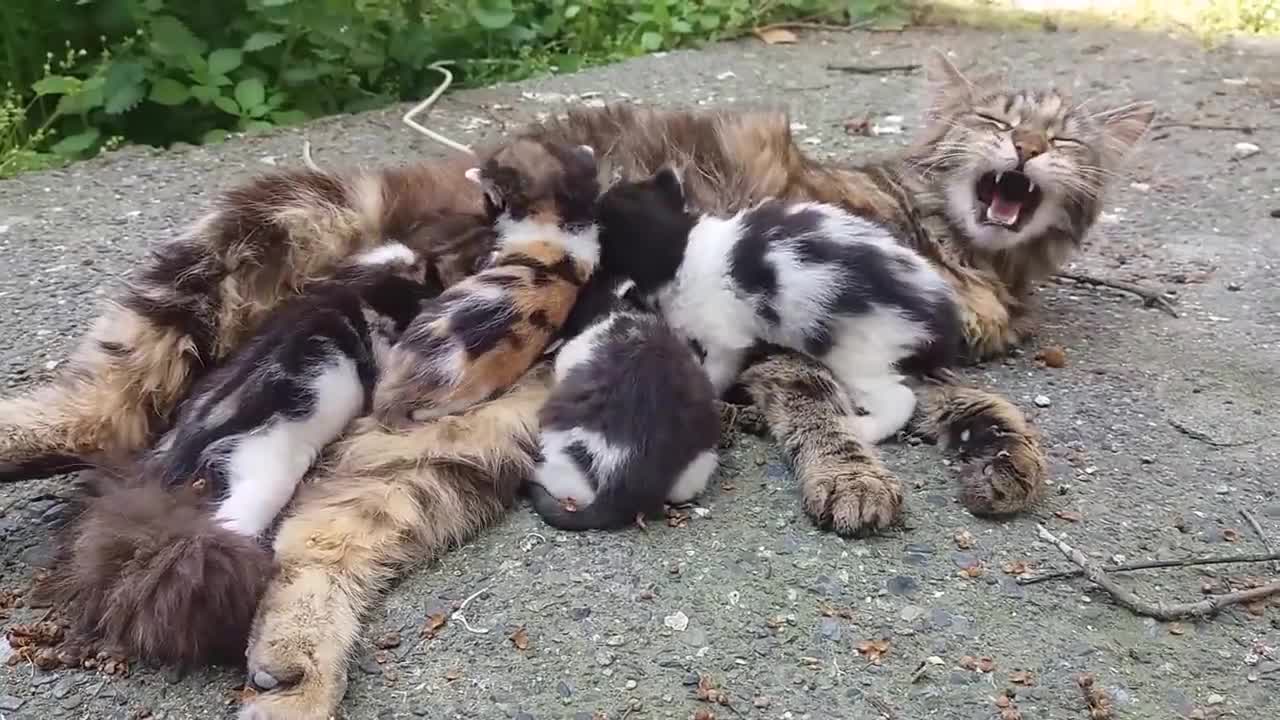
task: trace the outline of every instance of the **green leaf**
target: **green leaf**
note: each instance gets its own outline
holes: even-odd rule
[[[232,99],[226,96],[220,95],[214,98],[213,103],[217,108],[229,114],[237,116],[241,115],[241,110],[238,104]]]
[[[287,5],[293,2],[295,0],[261,0],[262,7],[278,7],[282,6]]]
[[[207,48],[207,44],[189,30],[180,20],[171,16],[157,16],[151,22],[152,47],[164,54],[180,57],[192,53],[203,54]]]
[[[209,56],[208,63],[208,72],[215,76],[228,74],[240,66],[242,62],[242,51],[238,49],[228,48],[224,48],[213,51]]]
[[[290,111],[274,112],[270,113],[271,120],[277,125],[290,125],[305,122],[308,118],[307,114],[299,110],[288,110]]]
[[[511,0],[474,0],[471,9],[471,14],[478,24],[489,30],[498,30],[506,27],[514,21],[515,15]]]
[[[104,109],[108,114],[117,115],[132,109],[145,97],[144,88],[145,70],[140,63],[132,61],[119,61],[112,63],[106,74],[103,90],[105,100]]]
[[[647,51],[656,51],[662,46],[663,40],[662,35],[656,32],[648,31],[643,34],[641,38],[641,46]]]
[[[81,133],[67,137],[57,143],[51,148],[54,153],[65,157],[74,156],[88,149],[96,142],[100,135],[100,131],[95,128],[91,128]]]
[[[253,52],[274,46],[280,43],[285,39],[285,35],[281,33],[269,32],[256,32],[247,39],[243,46],[244,52]]]
[[[149,97],[151,101],[164,105],[171,106],[181,105],[191,98],[192,94],[186,85],[171,78],[160,78],[153,83]]]
[[[202,135],[201,142],[204,144],[216,144],[225,141],[229,134],[225,129],[214,129],[208,131]]]
[[[572,19],[577,16],[580,12],[582,8],[580,5],[571,5],[567,7],[564,13],[564,19]]]
[[[687,34],[693,32],[692,26],[686,21],[677,19],[672,21],[671,28],[675,33]]]
[[[244,124],[244,130],[246,133],[255,134],[272,130],[276,127],[272,123],[260,120],[253,120]]]
[[[47,76],[33,84],[32,88],[39,96],[50,95],[63,95],[74,94],[81,89],[83,82],[78,78],[67,76]]]
[[[236,85],[234,92],[235,99],[241,108],[250,109],[263,104],[265,100],[265,89],[262,81],[255,78],[251,78],[242,81]]]
[[[219,90],[215,87],[207,85],[195,85],[190,88],[191,95],[200,102],[207,105],[220,95]]]

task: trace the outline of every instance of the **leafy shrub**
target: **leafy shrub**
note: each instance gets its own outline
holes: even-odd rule
[[[565,72],[650,51],[677,48],[740,34],[759,24],[794,18],[842,20],[886,13],[901,4],[896,0],[489,0],[103,0],[10,0],[0,4],[0,23],[8,49],[0,68],[23,92],[6,94],[6,118],[0,127],[16,139],[0,141],[0,174],[27,166],[10,152],[77,159],[124,140],[162,146],[178,141],[212,143],[232,132],[255,132],[324,115],[362,110],[426,96],[440,79],[428,66],[439,60],[454,61],[462,87],[553,71]],[[53,66],[49,47],[56,47],[63,57]]]

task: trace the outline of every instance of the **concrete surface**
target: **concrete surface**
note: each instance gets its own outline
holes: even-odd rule
[[[1037,570],[1065,567],[1057,552],[1035,540],[1034,523],[1043,522],[1100,559],[1119,554],[1131,559],[1261,550],[1238,510],[1249,509],[1280,544],[1276,366],[1280,356],[1280,241],[1280,142],[1275,59],[1209,51],[1161,36],[1109,33],[1011,33],[929,30],[894,34],[810,34],[791,48],[744,42],[635,61],[574,75],[450,95],[431,121],[469,143],[557,106],[555,93],[627,94],[651,103],[771,102],[791,107],[800,137],[819,155],[857,157],[894,148],[905,136],[846,137],[841,123],[859,115],[903,115],[908,133],[918,120],[918,75],[856,76],[826,71],[825,62],[915,62],[930,43],[954,50],[962,65],[997,63],[1025,86],[1056,82],[1100,103],[1133,95],[1155,98],[1166,121],[1272,126],[1256,132],[1160,129],[1116,189],[1077,269],[1169,288],[1177,293],[1181,318],[1174,319],[1126,294],[1050,283],[1043,288],[1044,331],[1022,354],[968,372],[973,383],[1000,388],[1022,405],[1047,435],[1056,487],[1038,511],[1004,524],[977,520],[955,504],[954,468],[935,447],[886,446],[887,459],[910,487],[907,530],[870,540],[848,541],[815,530],[800,510],[795,487],[773,448],[746,437],[735,443],[720,481],[687,527],[584,536],[548,531],[524,506],[483,537],[405,578],[368,624],[368,640],[398,631],[402,642],[380,666],[370,653],[353,667],[344,709],[349,718],[591,718],[690,718],[699,708],[695,673],[708,673],[731,694],[733,708],[711,708],[719,718],[995,718],[997,692],[1014,686],[1023,718],[1088,718],[1073,674],[1091,671],[1114,698],[1117,718],[1280,717],[1280,606],[1257,617],[1238,607],[1205,622],[1173,627],[1137,618],[1079,580],[1019,587],[1001,565],[1026,560]],[[196,215],[212,192],[275,164],[298,163],[301,130],[165,154],[133,148],[69,168],[0,182],[0,383],[7,393],[42,379],[84,329],[94,303],[150,246]],[[84,671],[45,673],[23,664],[0,668],[0,718],[213,717],[231,716],[240,675],[216,670],[183,678],[135,666],[124,680]],[[322,164],[394,162],[440,150],[399,124],[400,108],[310,124],[305,130]],[[24,588],[48,530],[41,520],[65,491],[57,481],[0,486],[0,589]],[[1152,598],[1195,600],[1206,581],[1267,573],[1257,565],[1133,573],[1124,580]],[[453,620],[429,640],[418,634],[429,614],[488,587],[465,611],[477,634]],[[1045,370],[1032,357],[1049,344],[1066,348],[1066,367]],[[859,641],[889,639],[879,666],[857,653]],[[958,667],[965,655],[993,659],[989,675]],[[1233,145],[1247,140],[1262,150],[1248,159],[1233,160]],[[961,551],[952,536],[962,529],[974,535],[976,547]],[[913,671],[930,655],[942,661],[912,683]],[[529,649],[520,652],[507,637],[523,626]],[[1034,686],[1010,685],[1011,674],[1033,672]],[[977,560],[986,572],[975,579],[959,573]],[[9,622],[32,617],[24,607]]]

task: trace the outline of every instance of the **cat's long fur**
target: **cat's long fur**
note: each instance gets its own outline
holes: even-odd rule
[[[397,424],[457,413],[512,385],[535,361],[559,331],[570,312],[581,286],[589,279],[598,261],[599,249],[592,208],[599,192],[593,150],[522,141],[503,149],[468,175],[484,188],[490,219],[497,229],[497,248],[482,271],[457,283],[427,305],[390,350],[375,392],[374,415],[382,423]]]
[[[71,623],[74,645],[100,645],[134,659],[187,666],[209,661],[240,662],[254,610],[272,568],[268,533],[316,456],[369,407],[379,359],[417,312],[419,304],[440,291],[425,281],[425,264],[404,246],[394,242],[361,254],[334,279],[314,283],[305,294],[274,309],[258,331],[222,365],[197,381],[178,411],[176,425],[138,460],[107,467],[92,475],[70,521],[60,531],[58,555],[41,590]]]
[[[578,301],[596,316],[561,347],[555,361],[556,384],[539,414],[541,458],[527,487],[535,509],[547,523],[564,530],[619,529],[637,521],[637,517],[657,517],[666,502],[685,503],[703,491],[716,466],[720,424],[714,388],[689,347],[656,313],[625,297],[631,281],[614,276],[596,275]],[[574,501],[575,510],[564,507],[564,500]]]
[[[972,81],[935,58],[927,126],[912,151],[866,166],[825,165],[808,158],[792,138],[786,113],[725,110],[694,112],[617,106],[586,110],[523,129],[531,137],[597,147],[603,178],[638,179],[667,164],[698,169],[686,174],[690,195],[701,208],[728,213],[767,196],[830,202],[881,221],[943,271],[961,296],[967,348],[978,357],[1000,353],[1029,328],[1029,291],[1081,244],[1103,205],[1106,182],[1152,122],[1153,106],[1136,104],[1097,113],[1053,92],[1012,90],[999,83]],[[238,345],[267,309],[331,269],[337,261],[389,236],[429,253],[442,281],[468,274],[489,255],[481,192],[462,178],[470,157],[372,174],[289,173],[269,176],[227,192],[216,210],[148,264],[121,305],[108,310],[56,381],[0,403],[0,477],[13,479],[51,473],[104,447],[138,450],[162,427],[200,369]],[[399,433],[369,427],[343,441],[345,459],[302,492],[279,532],[275,553],[283,568],[260,603],[248,656],[251,672],[272,688],[246,704],[241,717],[267,720],[326,718],[337,709],[363,617],[402,562],[436,555],[498,518],[533,461],[536,411],[546,392],[546,375],[528,375],[511,395]],[[849,535],[892,523],[902,505],[901,487],[866,446],[838,428],[846,405],[833,401],[831,375],[800,355],[774,355],[745,371],[742,384],[757,398],[801,477],[805,510],[817,521]],[[1066,152],[1078,167],[1053,227],[1001,250],[980,246],[950,219],[944,200],[951,183],[971,188],[975,169],[993,164],[992,148],[1013,143],[1007,134],[974,128],[968,114],[979,100],[1012,109],[1015,101],[1052,105],[1088,130],[1085,147]],[[922,430],[942,437],[963,426],[974,463],[965,504],[979,512],[1015,513],[1042,492],[1046,463],[1035,432],[1012,404],[992,393],[949,386],[925,394]],[[1047,122],[1030,115],[1020,129],[1046,134]],[[1058,147],[1043,160],[1065,156]]]
[[[733,384],[749,353],[764,343],[817,358],[832,371],[866,413],[851,420],[860,438],[874,445],[898,431],[912,418],[916,396],[903,382],[906,376],[923,377],[952,366],[962,336],[953,288],[918,253],[897,243],[885,228],[827,204],[766,200],[725,218],[689,211],[681,183],[674,171],[666,167],[649,179],[615,184],[599,201],[603,271],[632,277],[676,331],[702,346],[703,364],[719,395]]]

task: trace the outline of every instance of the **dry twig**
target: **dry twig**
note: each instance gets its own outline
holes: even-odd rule
[[[1269,552],[1264,554],[1229,556],[1196,557],[1176,560],[1166,560],[1144,561],[1102,568],[1109,573],[1172,567],[1189,567],[1221,564],[1267,562],[1280,560],[1280,553]],[[1054,580],[1078,577],[1084,574],[1082,570],[1078,569],[1049,573],[1016,579],[1019,585],[1029,585]]]
[[[1217,131],[1235,131],[1250,135],[1259,130],[1272,129],[1267,126],[1204,123],[1194,122],[1168,122],[1155,125],[1152,131],[1174,128],[1181,128],[1194,130]]]
[[[473,628],[469,623],[463,611],[470,602],[480,595],[488,591],[490,588],[486,587],[474,593],[462,601],[458,608],[452,613],[450,617],[459,621],[467,631],[476,634],[487,634],[490,630],[486,628]]]
[[[1159,308],[1175,318],[1180,317],[1170,299],[1162,292],[1150,289],[1134,283],[1095,277],[1081,273],[1059,272],[1053,277],[1068,280],[1097,287],[1105,287],[1133,294],[1143,299],[1144,306]]]
[[[1269,436],[1265,434],[1254,438],[1236,441],[1220,441],[1213,438],[1205,433],[1190,427],[1175,419],[1169,418],[1167,421],[1172,427],[1181,433],[1191,438],[1212,446],[1225,448],[1246,446],[1257,442]]]
[[[407,125],[420,133],[437,142],[453,149],[469,154],[474,155],[474,151],[468,146],[452,140],[423,126],[415,120],[415,116],[430,109],[452,82],[453,75],[445,66],[447,62],[441,61],[428,66],[444,75],[444,79],[432,94],[411,109],[402,116],[402,121]]]
[[[857,65],[847,65],[827,64],[826,69],[834,71],[838,71],[853,74],[864,75],[887,74],[900,72],[909,73],[920,69],[922,66],[918,64],[887,65],[883,66]]]
[[[1192,603],[1169,605],[1159,602],[1152,603],[1139,598],[1135,593],[1120,586],[1081,552],[1056,537],[1039,523],[1037,529],[1039,537],[1055,546],[1070,560],[1082,569],[1085,577],[1091,582],[1106,590],[1116,602],[1137,614],[1165,621],[1209,616],[1230,605],[1251,602],[1272,596],[1280,593],[1280,581],[1249,590],[1228,593]]]
[[[1260,524],[1254,516],[1248,510],[1240,509],[1240,514],[1252,528],[1269,554],[1273,554],[1273,560],[1272,567],[1275,572],[1280,573],[1280,555],[1275,555],[1273,547],[1266,536]]]

